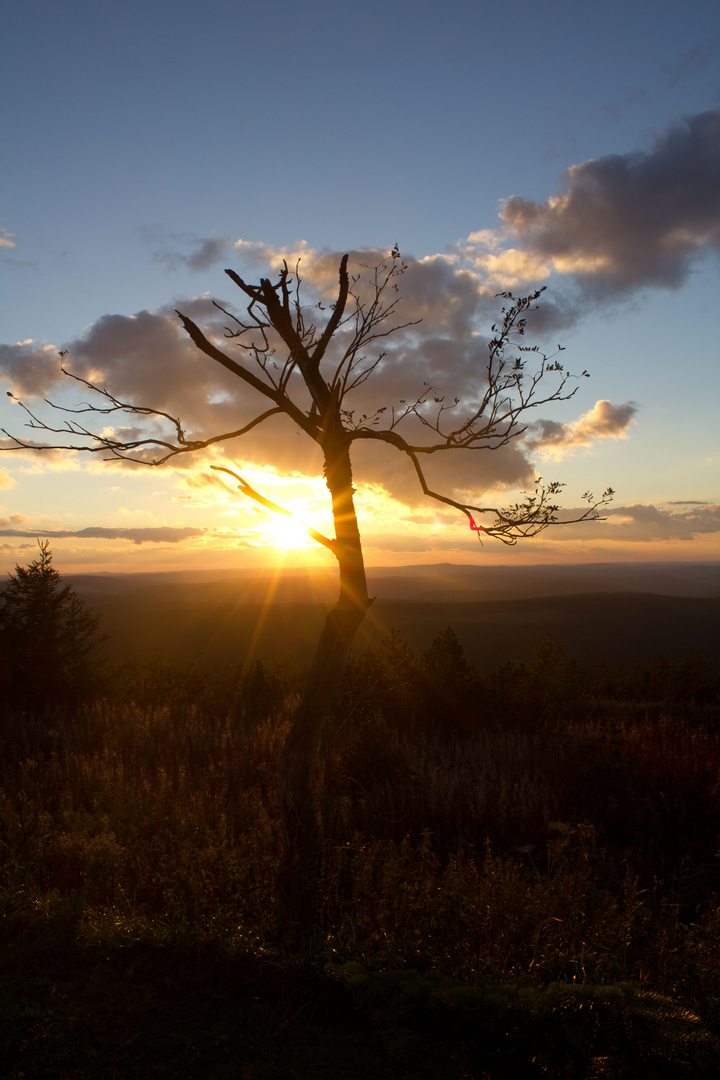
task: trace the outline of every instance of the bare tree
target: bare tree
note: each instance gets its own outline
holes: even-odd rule
[[[493,327],[485,370],[471,401],[466,404],[426,384],[419,397],[357,416],[348,398],[369,379],[387,357],[381,343],[393,333],[415,325],[398,321],[399,279],[406,268],[396,247],[385,260],[350,277],[347,254],[340,261],[337,297],[333,305],[308,310],[302,305],[299,266],[291,270],[285,262],[275,283],[263,277],[257,286],[248,284],[234,270],[225,271],[246,297],[243,318],[217,305],[228,320],[225,337],[240,351],[238,360],[219,347],[188,317],[178,312],[183,327],[198,349],[264,398],[269,406],[241,427],[202,439],[189,439],[179,419],[163,411],[120,400],[109,391],[65,370],[67,376],[100,395],[98,402],[71,409],[50,404],[73,416],[54,427],[24,405],[29,427],[52,435],[54,440],[41,444],[9,436],[8,449],[69,449],[154,465],[241,437],[281,413],[320,447],[332,506],[334,537],[309,529],[310,535],[334,554],[339,570],[339,596],[325,623],[283,753],[281,803],[284,851],[279,880],[281,922],[304,933],[315,927],[317,909],[318,832],[313,780],[314,764],[321,733],[338,694],[353,641],[370,605],[354,496],[351,449],[358,440],[382,443],[408,457],[424,495],[464,514],[474,532],[511,544],[561,522],[556,496],[562,484],[538,482],[522,500],[507,508],[470,504],[429,487],[423,464],[428,455],[502,448],[525,433],[529,410],[570,398],[576,391],[575,379],[556,359],[523,344],[527,313],[535,307],[540,291],[521,299],[505,293],[501,322]],[[168,424],[173,435],[124,438],[107,429],[98,434],[77,418],[83,414],[129,414]],[[255,490],[235,471],[213,465],[236,479],[243,494],[278,513],[287,512]],[[587,507],[573,521],[598,519],[598,509],[613,497],[610,488],[598,499],[586,492]]]

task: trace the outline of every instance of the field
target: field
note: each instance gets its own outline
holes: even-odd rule
[[[469,603],[425,600],[425,636],[445,617],[458,617],[422,645],[376,626],[373,643],[354,657],[316,766],[322,831],[322,928],[312,952],[298,957],[275,939],[273,892],[279,854],[278,759],[302,681],[302,664],[257,659],[244,668],[191,665],[158,654],[121,664],[90,701],[34,713],[4,709],[0,750],[1,1074],[9,1078],[292,1077],[469,1078],[716,1077],[720,1064],[720,685],[714,655],[676,651],[666,657],[593,658],[592,622],[604,603],[609,628],[634,601],[593,597],[581,659],[541,635],[508,659],[481,665],[463,644],[478,634]],[[646,624],[659,636],[658,613],[704,602],[711,636],[717,608],[709,598],[645,597]],[[546,614],[588,604],[569,595],[536,604]],[[417,607],[404,611],[409,625],[420,626]]]

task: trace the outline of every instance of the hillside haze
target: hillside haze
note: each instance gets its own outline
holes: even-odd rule
[[[395,628],[419,654],[448,625],[455,630],[471,663],[487,669],[515,656],[529,659],[536,644],[549,637],[580,664],[603,660],[615,664],[646,663],[664,656],[677,658],[702,649],[708,658],[720,662],[720,563],[645,563],[491,568],[448,564],[394,568],[369,568],[370,593],[376,598],[357,641],[358,652]],[[327,611],[337,595],[336,576],[332,570],[288,570],[277,575],[254,571],[225,571],[71,575],[66,578],[102,617],[104,628],[110,636],[108,651],[114,662],[156,654],[167,660],[220,668],[257,659],[304,664],[309,660]]]

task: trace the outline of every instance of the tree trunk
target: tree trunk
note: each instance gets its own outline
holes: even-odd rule
[[[371,602],[368,597],[361,543],[354,504],[349,442],[343,436],[324,445],[326,482],[331,493],[336,542],[335,552],[340,570],[340,591],[338,601],[327,617],[283,753],[281,765],[281,813],[283,833],[283,853],[278,885],[280,931],[287,936],[308,940],[318,923],[319,838],[314,785],[314,764],[321,734],[339,692],[353,641]]]

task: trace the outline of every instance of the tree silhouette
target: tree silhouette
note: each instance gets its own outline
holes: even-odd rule
[[[15,572],[0,590],[0,642],[3,660],[1,681],[5,703],[35,709],[75,703],[92,692],[98,672],[99,650],[104,639],[99,631],[99,620],[69,584],[63,585],[60,573],[53,567],[49,541],[38,541],[40,555],[26,567],[16,565]]]
[[[278,886],[283,925],[307,932],[315,925],[317,908],[318,833],[313,780],[314,763],[320,736],[341,684],[352,643],[370,605],[354,496],[351,451],[357,441],[381,443],[409,459],[424,495],[464,514],[473,532],[511,545],[560,522],[557,496],[562,484],[536,482],[533,490],[509,508],[472,505],[430,487],[422,463],[430,454],[441,458],[459,451],[498,450],[524,434],[526,414],[541,405],[566,400],[574,394],[573,378],[556,359],[522,344],[528,312],[535,308],[540,291],[521,299],[505,293],[501,321],[492,329],[487,362],[470,401],[463,403],[426,384],[421,394],[365,414],[351,408],[351,397],[376,373],[387,357],[381,341],[416,324],[398,321],[399,283],[406,266],[396,248],[375,267],[361,266],[355,276],[349,274],[347,254],[340,261],[336,302],[308,308],[302,303],[299,265],[292,270],[284,262],[276,282],[263,277],[257,285],[248,284],[233,270],[225,271],[245,296],[243,317],[215,305],[227,318],[226,339],[238,349],[239,361],[220,348],[189,317],[177,311],[184,329],[200,351],[238,378],[268,406],[240,427],[201,438],[190,438],[179,420],[167,412],[126,401],[63,368],[65,375],[99,395],[97,402],[63,410],[72,416],[56,428],[19,403],[28,416],[28,427],[63,437],[40,445],[11,436],[9,449],[72,449],[152,465],[242,437],[279,414],[321,448],[325,481],[331,497],[334,534],[331,538],[308,527],[309,534],[332,553],[339,567],[339,596],[325,623],[283,753],[281,800],[284,850]],[[169,425],[171,436],[93,430],[76,418],[81,414],[126,414]],[[234,477],[245,495],[277,513],[288,513],[252,487],[232,469],[212,466]],[[610,488],[599,500],[586,492],[587,507],[574,521],[598,518],[598,509],[613,496]]]

